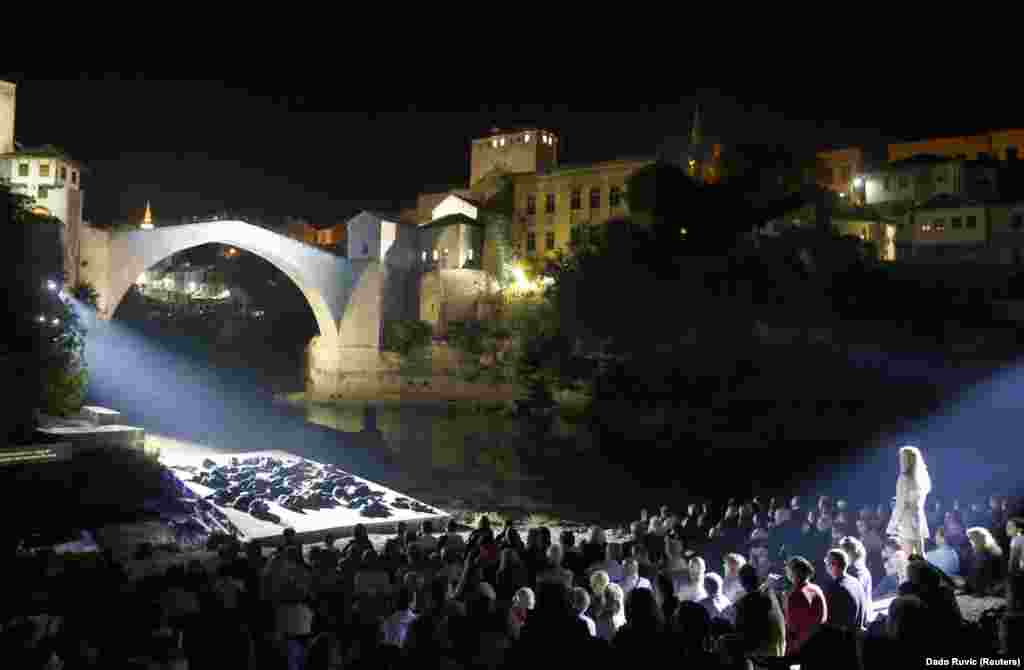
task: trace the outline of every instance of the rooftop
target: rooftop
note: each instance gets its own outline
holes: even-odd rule
[[[979,201],[961,197],[953,194],[942,193],[934,196],[920,205],[914,208],[914,211],[940,209],[951,209],[965,207],[975,207],[985,204]]]
[[[24,147],[16,143],[16,151],[4,154],[0,154],[0,158],[25,158],[29,157],[38,158],[54,158],[76,163],[79,163],[62,149],[53,145],[44,145],[37,147]]]
[[[461,224],[482,227],[484,224],[461,213],[454,213],[434,220],[425,224],[420,224],[419,228],[443,227],[444,226]]]
[[[560,176],[578,172],[583,172],[599,170],[614,167],[634,165],[640,163],[653,163],[656,159],[652,156],[645,156],[643,157],[627,157],[585,164],[566,165],[562,165],[550,168],[547,170],[536,173],[539,176]]]

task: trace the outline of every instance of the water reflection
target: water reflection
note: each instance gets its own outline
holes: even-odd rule
[[[528,475],[524,462],[532,455],[541,455],[553,448],[564,448],[566,442],[574,443],[581,436],[579,428],[557,417],[546,424],[493,411],[472,411],[440,406],[389,406],[305,403],[299,405],[308,422],[348,433],[364,431],[364,427],[376,428],[379,434],[380,446],[400,458],[410,468],[427,468],[440,474],[462,475],[509,480],[520,479]]]

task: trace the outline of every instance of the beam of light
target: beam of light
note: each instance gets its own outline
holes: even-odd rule
[[[306,423],[302,412],[276,404],[268,391],[262,391],[264,382],[257,370],[217,367],[200,344],[187,338],[161,335],[159,339],[138,326],[121,321],[98,319],[93,309],[73,299],[73,305],[87,329],[85,355],[90,380],[86,403],[115,409],[122,414],[123,423],[142,427],[149,433],[226,452],[284,450],[311,459],[334,464],[375,481],[384,481],[396,465],[385,463],[380,451],[354,444],[342,433]]]
[[[49,291],[53,292],[57,291],[58,287],[58,286],[56,282],[52,280],[48,280],[47,283],[47,287]]]

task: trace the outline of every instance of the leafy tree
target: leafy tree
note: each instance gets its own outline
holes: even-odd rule
[[[514,192],[512,180],[506,176],[497,176],[493,178],[494,193],[483,204],[478,213],[478,220],[485,225],[485,239],[493,241],[495,257],[495,275],[499,284],[503,289],[509,286],[514,280],[510,269],[515,255],[511,243],[511,230],[514,207]]]
[[[80,280],[74,287],[71,294],[80,302],[89,306],[95,309],[98,305],[98,299],[99,295],[97,290],[93,284],[85,280]]]

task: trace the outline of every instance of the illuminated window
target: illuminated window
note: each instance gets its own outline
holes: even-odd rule
[[[60,178],[62,181],[67,179],[67,167],[62,165],[60,168]]]
[[[577,210],[581,209],[581,189],[577,187],[572,189],[571,194],[571,210]]]
[[[22,162],[24,163],[19,163],[18,170],[18,177],[29,177],[30,164],[26,162]]]
[[[933,228],[934,232],[944,232],[945,224],[944,219],[936,219],[933,223]]]
[[[533,232],[528,232],[526,238],[526,252],[529,254],[536,252],[536,234]]]
[[[552,230],[545,233],[545,241],[546,249],[550,251],[555,248],[555,234]]]
[[[427,252],[424,250],[421,255],[421,260],[424,262],[426,262],[427,258]]]
[[[921,226],[921,231],[924,232],[931,232],[932,228],[932,224],[930,223],[922,223]]]
[[[468,249],[466,254],[467,260],[473,260],[473,249],[471,248],[469,249]]]
[[[497,148],[498,146],[498,141],[499,140],[496,139],[492,140],[492,146],[493,148]]]
[[[531,137],[530,133],[526,133],[524,136],[524,141],[525,143],[529,143],[531,139]]]
[[[966,216],[966,228],[971,229],[976,228],[977,223],[976,216]]]
[[[439,251],[435,248],[433,251],[433,260],[435,261],[439,260]]]
[[[499,143],[500,146],[505,146],[506,140],[504,137],[502,138],[500,138]]]
[[[527,200],[526,211],[527,215],[534,215],[536,212],[536,195],[531,194],[527,196]]]
[[[620,206],[621,198],[621,190],[618,186],[614,186],[610,188],[609,200],[609,204],[611,208],[615,208]]]
[[[39,177],[50,177],[50,163],[47,161],[42,161],[39,165]]]
[[[554,193],[547,193],[545,200],[545,209],[546,213],[554,213],[555,209],[556,197]]]

